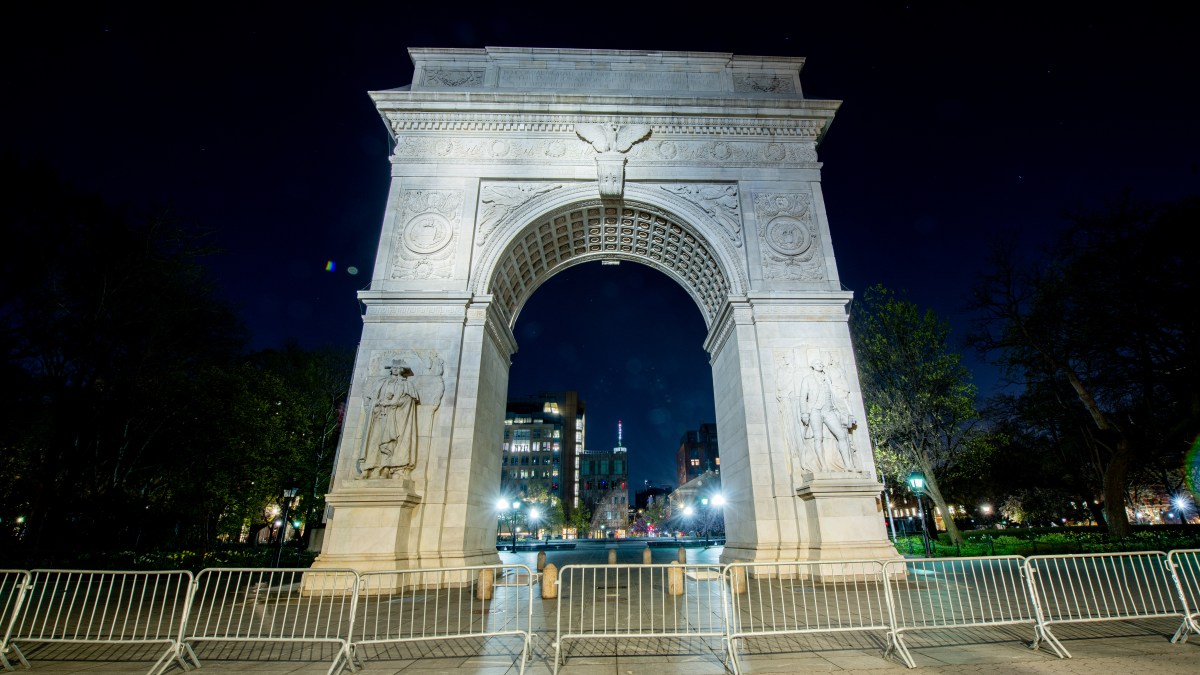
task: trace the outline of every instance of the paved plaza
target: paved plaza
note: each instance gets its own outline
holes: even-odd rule
[[[1042,651],[1032,651],[1021,641],[1030,638],[1024,629],[973,631],[967,640],[960,631],[914,638],[912,651],[922,673],[1071,673],[1094,675],[1113,673],[1194,674],[1200,671],[1200,643],[1170,644],[1168,635],[1177,627],[1167,621],[1140,621],[1059,628],[1060,636],[1074,656],[1064,660]],[[719,643],[706,647],[694,641],[642,640],[641,645],[625,643],[581,648],[560,667],[561,675],[721,675],[725,673]],[[848,634],[843,636],[781,640],[741,659],[744,674],[821,672],[852,673],[910,672],[900,662],[882,657],[882,637]],[[480,648],[478,639],[473,644],[433,645],[365,656],[361,672],[424,675],[459,673],[466,675],[516,675],[517,641],[486,656],[466,655]],[[333,649],[285,648],[274,645],[205,645],[197,651],[203,666],[199,672],[319,675],[327,671],[333,656]],[[27,650],[34,672],[146,673],[152,662],[148,652],[129,647],[105,648],[90,646],[38,645]],[[538,640],[526,672],[530,675],[551,675],[553,647],[544,638]],[[637,654],[652,649],[674,654]],[[176,666],[167,672],[183,672]]]

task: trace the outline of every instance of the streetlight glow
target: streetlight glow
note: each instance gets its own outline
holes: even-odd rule
[[[713,496],[712,503],[716,506],[723,506],[726,502],[726,500],[723,495],[724,494],[718,493]]]

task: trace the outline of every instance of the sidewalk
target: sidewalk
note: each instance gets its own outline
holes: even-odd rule
[[[743,649],[742,670],[746,675],[774,673],[830,672],[848,675],[889,673],[1072,673],[1090,675],[1142,673],[1192,675],[1200,671],[1200,643],[1170,644],[1169,636],[1177,626],[1166,620],[1060,626],[1055,631],[1074,658],[1062,660],[1044,650],[1031,651],[1026,644],[1033,632],[1030,626],[968,631],[948,631],[910,636],[908,641],[919,668],[911,671],[894,659],[884,659],[882,636],[856,633],[798,638],[761,639]],[[633,641],[583,641],[567,644],[570,656],[560,670],[560,675],[724,675],[722,646],[717,642],[644,639]],[[479,641],[391,647],[383,653],[363,653],[363,673],[516,675],[520,640],[492,641],[479,650]],[[289,647],[268,644],[208,643],[197,649],[204,673],[252,673],[260,675],[321,675],[328,670],[335,650],[329,646]],[[27,652],[35,672],[145,673],[153,661],[150,649],[102,647],[87,645],[31,645]],[[544,636],[537,637],[527,675],[552,675],[553,647]],[[182,672],[176,665],[168,673]]]

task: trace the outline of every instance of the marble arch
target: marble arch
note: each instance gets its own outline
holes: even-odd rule
[[[501,48],[408,50],[415,67],[411,85],[371,94],[393,137],[391,181],[370,288],[360,292],[364,325],[327,509],[327,529],[317,567],[377,570],[496,563],[494,512],[510,358],[518,347],[511,330],[524,303],[555,272],[582,261],[611,258],[643,262],[671,276],[691,294],[707,323],[727,504],[725,561],[843,560],[894,556],[883,529],[879,491],[847,322],[850,293],[841,289],[822,192],[817,148],[840,103],[805,98],[799,82],[803,59],[714,53]]]

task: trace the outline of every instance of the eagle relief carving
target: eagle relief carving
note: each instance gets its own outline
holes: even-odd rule
[[[623,196],[625,155],[635,144],[649,137],[651,133],[651,126],[643,124],[626,125],[589,123],[580,123],[575,125],[575,130],[578,136],[590,144],[597,152],[596,160],[600,197],[619,199]]]

